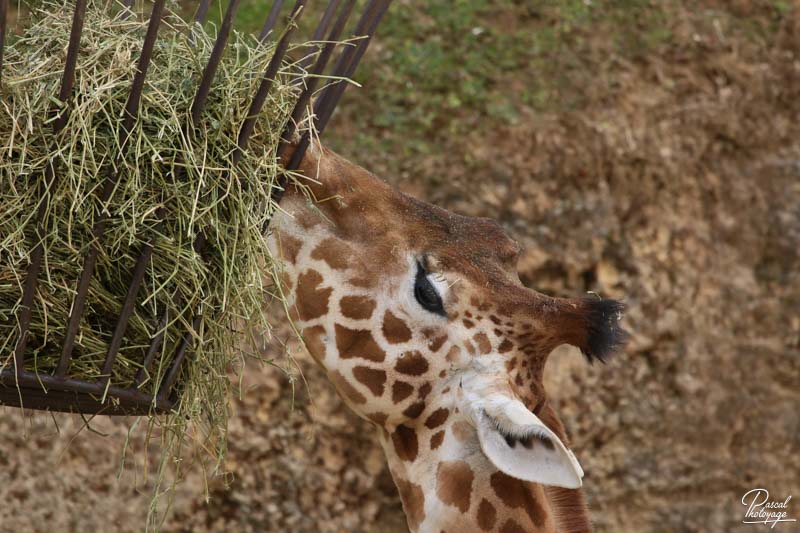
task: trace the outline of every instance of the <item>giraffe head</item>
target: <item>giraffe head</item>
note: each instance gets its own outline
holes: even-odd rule
[[[515,269],[520,247],[492,220],[457,215],[406,195],[329,151],[318,149],[308,153],[301,170],[316,181],[309,187],[316,200],[313,204],[297,191],[287,191],[270,240],[274,253],[285,259],[285,269],[279,281],[288,298],[289,308],[309,350],[354,412],[380,425],[388,454],[398,462],[393,472],[403,496],[403,475],[395,470],[436,454],[446,459],[478,457],[486,469],[520,481],[571,488],[580,487],[583,471],[564,441],[563,428],[550,407],[543,385],[543,372],[549,353],[563,342],[579,347],[589,361],[603,360],[623,344],[625,335],[618,325],[622,304],[596,297],[571,299],[551,298],[522,286]],[[406,485],[404,501],[414,498]]]

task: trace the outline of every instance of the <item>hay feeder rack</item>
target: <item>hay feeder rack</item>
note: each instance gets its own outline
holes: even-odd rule
[[[26,357],[30,357],[28,342],[32,310],[44,256],[41,221],[48,202],[41,201],[37,225],[38,242],[31,251],[19,310],[17,335],[12,354],[3,354],[11,363],[0,367],[0,404],[42,410],[111,415],[139,415],[169,413],[177,403],[176,385],[183,364],[191,354],[194,335],[188,329],[177,344],[166,372],[152,394],[138,388],[164,341],[166,314],[152,317],[155,332],[132,386],[122,387],[108,383],[154,249],[149,242],[135,252],[138,257],[105,354],[101,378],[91,381],[69,376],[70,364],[89,285],[95,270],[106,221],[105,217],[99,217],[93,229],[94,242],[85,255],[80,279],[75,280],[76,288],[57,367],[52,374],[25,370]],[[308,55],[300,61],[300,67],[311,73],[284,127],[276,156],[282,158],[293,140],[294,150],[284,168],[288,171],[297,169],[311,140],[310,131],[298,132],[297,127],[305,117],[322,75],[328,71],[332,80],[319,90],[313,102],[312,118],[317,132],[322,134],[348,83],[336,79],[351,78],[391,0],[368,0],[352,29],[353,45],[337,50],[336,42],[342,36],[355,9],[356,0],[329,0],[314,29],[311,41],[319,43],[317,53]],[[282,62],[287,53],[294,30],[305,10],[307,0],[295,0],[288,17],[289,24],[276,45],[274,54],[261,78],[238,136],[237,151],[245,150],[254,127],[255,117],[264,105]],[[164,14],[166,0],[154,0],[124,114],[120,146],[125,146],[125,136],[136,123],[146,76]],[[190,112],[192,124],[198,124],[229,37],[240,0],[229,0],[210,55],[198,84]],[[57,99],[67,104],[73,91],[80,41],[88,0],[76,0],[64,68]],[[272,35],[281,16],[284,0],[274,0],[258,38],[262,42]],[[3,47],[7,37],[8,0],[0,0],[0,101],[2,97]],[[58,178],[58,170],[51,164],[46,167],[40,189],[43,195]],[[108,200],[118,178],[110,173],[99,196],[101,201]],[[195,15],[196,22],[205,23],[211,0],[201,0]],[[52,122],[52,133],[57,135],[67,123],[68,108]],[[279,203],[287,180],[284,174],[272,190],[273,199]],[[198,254],[208,245],[201,231],[195,238],[194,247]],[[123,16],[132,16],[133,0],[125,0]],[[204,317],[198,312],[191,322],[197,332]],[[163,206],[157,214],[161,220],[170,215]]]

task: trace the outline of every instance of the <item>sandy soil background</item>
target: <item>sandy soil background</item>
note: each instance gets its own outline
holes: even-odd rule
[[[552,295],[577,295],[589,290],[628,301],[626,326],[633,336],[627,351],[608,364],[589,367],[573,349],[562,348],[550,358],[547,381],[586,474],[585,487],[597,531],[754,531],[741,523],[741,497],[749,488],[766,487],[776,499],[800,495],[800,24],[800,7],[794,2],[630,2],[544,2],[541,8],[525,2],[456,2],[445,17],[441,1],[424,8],[399,0],[361,75],[368,87],[351,92],[327,136],[335,148],[407,191],[461,213],[495,217],[526,247],[519,267],[525,284]],[[370,426],[347,412],[329,384],[294,343],[284,349],[276,339],[270,352],[278,367],[251,368],[245,381],[247,395],[232,403],[227,488],[217,479],[205,504],[201,476],[194,470],[177,491],[165,531],[405,531],[399,500]],[[89,432],[78,417],[40,415],[23,418],[17,410],[0,408],[0,531],[122,531],[141,531],[150,500],[139,463],[117,476],[129,420],[94,420]],[[496,72],[470,62],[494,59],[504,35],[516,35],[526,45]],[[444,37],[472,27],[461,39],[485,39],[477,46]],[[133,447],[141,453],[142,432],[134,432]],[[800,503],[792,501],[788,511],[800,520]],[[434,86],[430,78],[453,78]]]

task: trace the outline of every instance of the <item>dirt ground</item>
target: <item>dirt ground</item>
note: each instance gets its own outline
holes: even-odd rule
[[[404,138],[370,119],[382,81],[350,94],[330,132],[337,148],[407,191],[460,213],[496,217],[526,249],[519,266],[524,283],[549,294],[576,295],[589,291],[626,300],[629,307],[625,323],[633,338],[626,351],[606,365],[587,366],[575,350],[563,347],[550,357],[547,382],[586,474],[584,486],[597,532],[755,531],[742,523],[742,494],[755,487],[767,488],[775,500],[800,494],[800,7],[787,2],[730,2],[670,3],[669,36],[645,54],[622,54],[602,37],[615,26],[600,26],[576,43],[580,64],[565,74],[558,97],[571,104],[551,110],[520,103],[512,121],[486,117],[480,109],[462,111],[455,118],[464,130],[460,135],[403,132]],[[276,340],[271,355],[279,366],[250,369],[243,399],[233,401],[227,465],[229,488],[215,480],[205,504],[200,472],[195,470],[177,491],[164,531],[405,532],[400,503],[370,425],[349,413],[319,371],[292,342],[285,351]],[[18,411],[4,408],[0,416],[0,531],[109,531],[141,531],[149,502],[148,485],[137,466],[117,475],[129,420],[95,420],[89,433],[77,417],[50,415],[23,418]],[[378,40],[369,60],[378,63],[389,53]],[[363,134],[379,141],[362,147],[345,141]],[[523,74],[496,82],[514,92]],[[792,500],[788,514],[800,520],[800,503]],[[409,151],[414,141],[426,141],[426,153]],[[305,382],[286,354],[296,359]],[[140,431],[131,441],[141,449]]]

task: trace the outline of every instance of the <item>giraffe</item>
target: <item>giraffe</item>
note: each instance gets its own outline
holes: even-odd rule
[[[375,425],[412,532],[495,531],[505,533],[533,531],[589,531],[590,523],[581,488],[583,472],[568,444],[565,431],[547,397],[542,380],[548,353],[564,342],[579,347],[590,362],[605,359],[623,345],[626,334],[618,325],[623,307],[618,301],[589,298],[564,299],[548,297],[522,286],[515,267],[521,247],[490,219],[460,216],[401,193],[366,170],[317,145],[306,153],[300,169],[309,178],[312,201],[295,186],[288,187],[268,237],[270,250],[283,264],[275,279],[307,349],[352,410]]]

